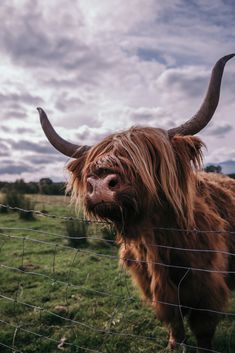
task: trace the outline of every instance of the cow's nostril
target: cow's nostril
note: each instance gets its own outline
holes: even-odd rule
[[[113,178],[115,179],[110,180],[108,185],[110,189],[111,187],[111,189],[115,187],[116,187],[118,183],[118,179],[117,178]]]
[[[92,186],[91,182],[87,181],[87,192],[90,194],[94,193],[93,192],[93,184]]]

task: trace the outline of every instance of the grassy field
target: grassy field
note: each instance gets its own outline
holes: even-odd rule
[[[62,216],[71,216],[71,211],[68,198],[60,197],[37,196],[33,198],[36,210],[47,211],[46,216],[36,215],[34,221],[24,221],[19,219],[19,215],[14,212],[0,214],[0,313],[0,352],[49,353],[62,351],[67,352],[136,353],[168,352],[165,348],[167,341],[167,331],[156,319],[152,310],[140,301],[138,293],[133,287],[129,278],[118,265],[117,247],[108,245],[101,240],[102,229],[100,225],[90,225],[88,231],[89,243],[76,249],[70,246],[66,234],[66,223]],[[219,325],[214,343],[217,351],[225,353],[235,352],[235,343],[234,322],[229,318],[225,318]],[[188,345],[196,345],[188,330]],[[235,299],[229,309],[235,313]],[[191,347],[187,352],[196,352]],[[55,214],[56,218],[47,217]],[[182,348],[178,348],[178,352],[182,352]]]

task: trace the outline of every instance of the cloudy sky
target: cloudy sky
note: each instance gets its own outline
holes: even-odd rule
[[[40,106],[44,108],[59,133],[65,138],[75,143],[93,144],[111,132],[125,129],[133,125],[147,125],[165,128],[173,127],[191,117],[200,106],[206,89],[212,67],[219,57],[235,51],[235,2],[231,0],[130,0],[126,1],[122,0],[2,0],[0,15],[0,101],[1,105],[0,124],[0,180],[14,180],[19,177],[28,180],[37,180],[42,177],[50,177],[56,180],[64,180],[67,159],[55,151],[47,142],[41,130],[36,107]],[[205,162],[216,163],[235,160],[235,58],[226,65],[220,103],[212,123],[200,135],[206,143],[208,149],[205,153]]]

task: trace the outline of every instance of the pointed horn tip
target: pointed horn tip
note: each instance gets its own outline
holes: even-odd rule
[[[229,59],[235,56],[235,53],[230,53],[232,54],[228,54],[228,55],[224,57],[228,57],[228,59]]]
[[[39,114],[40,120],[42,126],[43,128],[44,122],[45,124],[48,120],[47,116],[43,109],[39,107],[35,108],[37,109]]]
[[[228,61],[235,56],[235,53],[230,53],[232,54],[229,54],[225,56],[224,55],[221,59],[220,58],[218,62],[221,62],[224,66],[227,62]]]
[[[40,115],[43,111],[44,110],[40,107],[35,108],[38,110],[38,111]]]

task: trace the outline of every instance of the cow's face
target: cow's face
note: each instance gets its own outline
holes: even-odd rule
[[[173,200],[175,193],[174,188],[177,182],[177,169],[174,150],[167,134],[163,130],[151,128],[133,128],[121,133],[111,135],[98,144],[92,147],[83,157],[69,165],[69,170],[72,172],[73,184],[78,192],[76,196],[80,195],[85,207],[87,214],[94,216],[101,219],[107,219],[119,223],[139,222],[150,214],[149,210],[162,202],[162,195],[164,192],[166,199]]]
[[[120,229],[124,225],[142,222],[148,218],[159,217],[170,210],[181,218],[185,212],[187,201],[190,194],[189,186],[192,173],[191,162],[197,166],[201,157],[201,141],[195,137],[183,137],[177,136],[171,139],[163,130],[151,128],[132,128],[122,133],[111,135],[69,164],[68,168],[71,173],[72,187],[75,199],[84,204],[85,210],[88,215],[99,219],[113,221]]]
[[[84,204],[87,213],[98,218],[111,220],[116,223],[137,222],[141,220],[149,207],[155,202],[158,196],[157,189],[159,166],[160,159],[157,158],[156,143],[155,139],[157,134],[161,144],[167,143],[167,135],[161,130],[149,128],[133,128],[122,133],[111,135],[101,142],[89,150],[85,157],[70,164],[69,169],[77,178],[73,180],[76,185]]]

